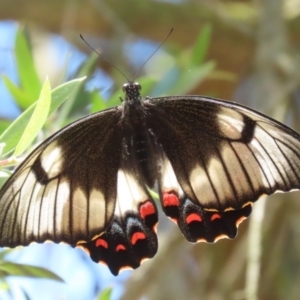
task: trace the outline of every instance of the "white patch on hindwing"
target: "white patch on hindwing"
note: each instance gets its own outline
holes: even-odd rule
[[[146,192],[144,187],[140,185],[136,178],[132,174],[128,173],[121,169],[119,169],[117,177],[117,198],[114,215],[122,217],[126,211],[137,212],[138,207],[139,203],[146,201],[149,197]]]
[[[163,154],[162,157],[160,165],[161,187],[163,193],[166,192],[173,191],[176,193],[179,198],[184,196],[184,193],[178,181],[175,173],[171,164],[169,160],[165,154]]]
[[[58,146],[57,142],[52,142],[43,150],[41,155],[40,157],[41,165],[44,170],[47,174],[49,179],[57,176],[61,172],[61,168],[63,163],[62,149]]]

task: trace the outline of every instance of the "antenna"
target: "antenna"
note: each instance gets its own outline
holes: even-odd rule
[[[156,53],[163,45],[169,37],[173,31],[174,29],[175,28],[171,28],[171,29],[167,35],[157,48],[146,60],[141,66],[136,73],[134,77],[134,80],[129,80],[127,76],[114,64],[108,59],[101,54],[96,50],[83,38],[82,34],[80,34],[80,37],[87,46],[101,57],[107,62],[112,65],[115,69],[119,71],[128,82],[133,82],[141,70],[146,64]]]
[[[115,65],[108,59],[101,54],[97,51],[85,40],[81,34],[80,33],[80,38],[84,41],[87,46],[101,57],[107,62],[111,65],[122,74],[125,79],[129,82],[130,82],[130,81],[126,75]]]
[[[163,45],[169,37],[173,31],[174,29],[175,28],[171,28],[171,29],[167,35],[157,48],[146,60],[141,66],[136,73],[134,77],[134,81],[135,79],[141,70],[146,64],[156,53]]]

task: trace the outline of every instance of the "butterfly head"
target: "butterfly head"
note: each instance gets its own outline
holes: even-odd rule
[[[141,87],[139,83],[135,82],[129,82],[123,85],[123,91],[125,94],[125,101],[128,102],[140,102],[141,100],[141,94],[140,96]]]

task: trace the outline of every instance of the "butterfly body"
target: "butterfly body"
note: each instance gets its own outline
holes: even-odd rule
[[[95,262],[105,262],[115,276],[124,268],[137,268],[142,261],[155,255],[158,245],[156,233],[158,210],[149,190],[157,184],[161,206],[165,214],[176,223],[189,242],[214,242],[223,237],[235,238],[239,223],[251,213],[252,204],[263,194],[271,194],[277,191],[288,191],[300,188],[300,137],[295,131],[276,121],[241,105],[211,98],[196,96],[177,96],[153,98],[141,98],[139,83],[130,82],[124,85],[125,98],[120,106],[102,111],[79,120],[62,129],[40,145],[28,156],[2,188],[0,192],[0,246],[12,247],[50,240],[58,243],[63,241],[86,250]]]

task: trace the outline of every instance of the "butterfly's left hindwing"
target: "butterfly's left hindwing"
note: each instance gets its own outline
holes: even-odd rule
[[[258,199],[262,194],[269,194],[279,191],[287,191],[300,188],[300,141],[297,133],[280,123],[240,105],[214,99],[188,96],[186,100],[182,97],[169,97],[152,99],[144,103],[147,117],[147,124],[164,152],[161,161],[159,180],[161,203],[166,214],[176,222],[187,239],[192,242],[203,241],[213,242],[222,237],[234,238],[238,224],[251,213],[251,203]]]
[[[128,268],[137,268],[144,260],[152,257],[156,254],[158,246],[156,231],[156,227],[158,220],[157,209],[155,204],[147,190],[143,182],[138,179],[138,172],[131,172],[132,167],[118,170],[117,198],[114,215],[112,222],[102,235],[87,243],[79,243],[80,247],[84,248],[95,262],[102,262],[106,264],[114,275],[118,274],[120,270]],[[131,165],[136,167],[136,164]]]
[[[74,245],[80,240],[88,240],[101,233],[110,222],[114,213],[115,203],[117,193],[116,186],[121,150],[122,136],[122,130],[118,127],[120,112],[116,109],[111,109],[80,120],[58,132],[43,143],[23,162],[2,188],[0,194],[0,245],[13,247],[19,245],[26,245],[33,241],[40,242],[47,240],[58,242],[66,242]]]
[[[103,234],[87,243],[79,243],[79,246],[84,248],[95,262],[102,262],[107,264],[113,274],[117,275],[120,270],[128,268],[137,268],[144,260],[152,257],[156,254],[158,246],[156,231],[156,227],[158,220],[158,215],[156,205],[147,189],[145,174],[151,173],[152,168],[150,162],[155,166],[154,154],[151,146],[151,142],[148,138],[147,130],[140,126],[136,133],[129,134],[125,134],[124,137],[120,163],[117,175],[117,196],[113,220]],[[147,152],[147,157],[140,154]],[[148,139],[149,144],[143,142]],[[149,176],[151,184],[152,175]]]

